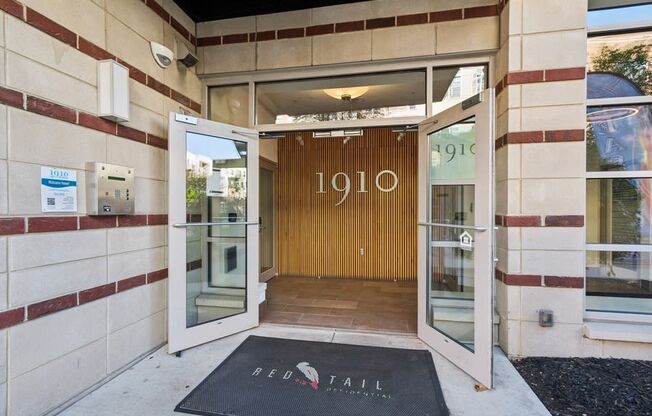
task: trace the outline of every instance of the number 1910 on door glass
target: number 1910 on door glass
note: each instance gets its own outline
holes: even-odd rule
[[[387,193],[392,192],[397,188],[399,182],[397,174],[390,170],[382,170],[375,176],[375,186],[378,191]],[[330,183],[333,190],[341,193],[341,200],[334,206],[338,206],[344,202],[348,196],[351,190],[351,179],[347,173],[341,172],[337,172],[332,177]],[[356,173],[358,177],[358,187],[356,192],[361,193],[367,193],[366,184],[366,172],[362,171],[357,171]],[[327,193],[324,188],[324,172],[318,172],[316,173],[318,181],[316,193],[321,194]],[[383,176],[388,176],[390,181],[389,186],[385,186],[381,183]]]

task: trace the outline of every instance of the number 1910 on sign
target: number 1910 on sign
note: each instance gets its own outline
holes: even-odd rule
[[[340,201],[334,206],[338,206],[344,202],[348,196],[351,190],[351,180],[347,173],[341,172],[336,172],[330,180],[332,189],[342,194]],[[390,170],[383,170],[378,173],[375,178],[375,185],[378,190],[386,193],[394,191],[397,187],[399,182],[396,173]],[[366,193],[366,173],[363,171],[357,171],[356,173],[358,177],[358,193]],[[316,172],[318,180],[317,194],[322,194],[327,193],[324,189],[324,172]],[[381,183],[381,178],[386,175],[390,177],[392,182],[390,186],[384,187]]]

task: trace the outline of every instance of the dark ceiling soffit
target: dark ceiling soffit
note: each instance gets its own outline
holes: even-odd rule
[[[196,22],[202,22],[239,17],[260,15],[298,10],[308,9],[312,8],[360,2],[362,0],[289,0],[285,1],[255,0],[238,0],[231,2],[227,2],[212,0],[174,0],[177,5],[191,18]],[[296,22],[300,26],[305,26],[308,22]]]

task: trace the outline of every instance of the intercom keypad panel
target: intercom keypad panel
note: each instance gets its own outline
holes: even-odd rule
[[[90,215],[124,215],[133,214],[135,210],[134,172],[133,168],[98,162],[90,162],[87,166],[87,207]]]

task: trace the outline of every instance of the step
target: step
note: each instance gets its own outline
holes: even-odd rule
[[[235,296],[219,294],[202,294],[195,299],[195,304],[199,307],[209,307],[232,308],[241,309],[245,307],[245,296]]]

